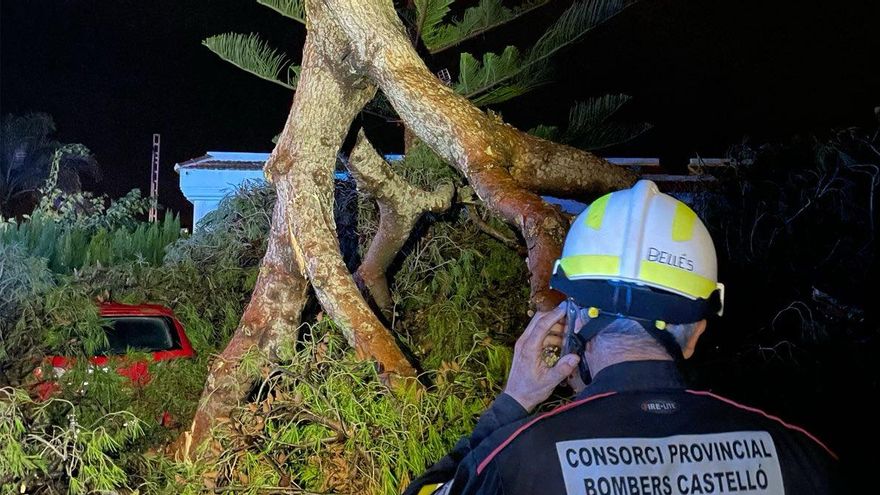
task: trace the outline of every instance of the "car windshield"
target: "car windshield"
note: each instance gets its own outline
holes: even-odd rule
[[[173,349],[178,347],[176,336],[171,319],[163,317],[150,317],[133,316],[129,317],[110,317],[104,326],[108,341],[108,348],[100,354],[124,354],[130,349],[135,351],[146,352],[160,351]]]

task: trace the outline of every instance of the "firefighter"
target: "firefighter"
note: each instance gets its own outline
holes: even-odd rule
[[[710,316],[723,314],[724,286],[718,282],[715,247],[704,224],[687,205],[659,191],[653,181],[641,180],[635,186],[600,197],[575,219],[566,238],[561,259],[556,261],[550,286],[567,295],[567,300],[553,311],[537,313],[517,342],[506,388],[479,420],[471,436],[460,440],[455,449],[409,486],[406,495],[496,494],[675,495],[744,493],[761,494],[811,494],[840,493],[835,478],[837,456],[813,435],[776,417],[709,392],[688,389],[677,370],[678,362],[691,357]],[[543,414],[529,416],[563,380],[577,393],[573,401]],[[562,347],[561,358],[549,366],[545,352],[548,347]]]

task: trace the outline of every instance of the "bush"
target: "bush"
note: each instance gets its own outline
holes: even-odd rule
[[[78,406],[65,400],[53,399],[43,403],[36,403],[22,390],[0,387],[0,463],[0,488],[4,493],[67,492],[73,494],[109,491],[126,485],[128,476],[120,461],[125,458],[131,442],[142,435],[141,423],[135,415],[126,411],[116,411],[105,414],[90,422],[84,422],[80,419]]]
[[[414,389],[392,392],[380,382],[374,366],[357,358],[330,321],[325,319],[309,327],[302,343],[281,348],[282,365],[263,368],[255,402],[245,405],[229,419],[236,434],[221,439],[221,462],[207,474],[208,486],[220,486],[248,493],[258,493],[271,487],[299,487],[309,492],[368,493],[397,494],[430,464],[447,453],[455,441],[471,429],[475,420],[499,390],[509,364],[510,348],[477,342],[467,353],[448,361],[442,369],[428,373],[435,386],[429,391]]]

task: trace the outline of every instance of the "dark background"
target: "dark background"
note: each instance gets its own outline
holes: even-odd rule
[[[527,129],[539,123],[564,124],[572,100],[622,91],[635,97],[620,117],[652,122],[656,128],[635,141],[605,154],[660,157],[667,166],[681,165],[690,155],[722,156],[728,147],[748,137],[757,142],[834,127],[872,124],[874,106],[880,105],[878,11],[877,2],[727,2],[644,0],[557,57],[557,82],[497,109],[514,125]],[[179,191],[173,164],[214,151],[271,151],[271,139],[282,127],[293,95],[287,90],[256,78],[220,60],[200,44],[205,37],[222,32],[258,32],[297,61],[305,28],[249,0],[117,0],[2,0],[0,112],[4,113],[47,112],[55,118],[62,142],[82,142],[94,151],[105,174],[99,189],[116,197],[135,187],[148,192],[151,133],[162,133],[161,202],[190,220],[191,208]],[[532,15],[461,47],[478,55],[513,43],[526,48],[569,2],[555,2]],[[401,151],[401,130],[366,116],[364,125],[385,152]],[[431,69],[458,69],[456,53],[434,60]]]

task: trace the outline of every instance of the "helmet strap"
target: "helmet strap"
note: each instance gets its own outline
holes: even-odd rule
[[[610,314],[600,311],[599,315],[591,318],[578,330],[570,334],[568,338],[577,341],[568,343],[570,349],[578,354],[580,358],[578,366],[579,375],[584,384],[590,384],[592,377],[587,363],[583,355],[587,342],[594,338],[603,330],[616,320],[623,318],[630,319],[640,324],[647,333],[662,345],[675,362],[679,363],[683,361],[683,356],[681,348],[670,332],[657,328],[655,321],[626,315]]]
[[[589,384],[592,380],[592,376],[585,358],[584,354],[586,343],[592,339],[608,326],[615,321],[617,317],[600,313],[598,316],[591,318],[579,329],[571,333],[568,338],[577,342],[570,342],[568,347],[579,356],[578,371],[581,379],[585,385]]]

